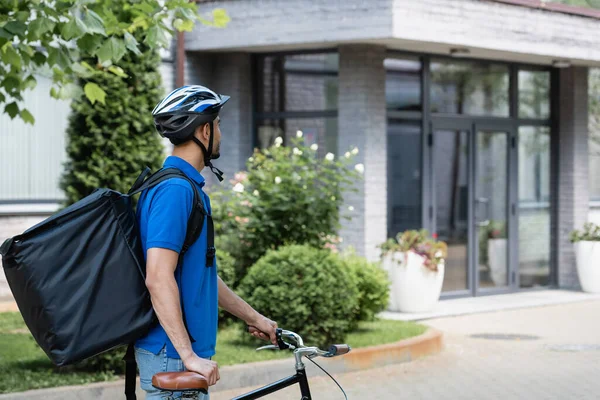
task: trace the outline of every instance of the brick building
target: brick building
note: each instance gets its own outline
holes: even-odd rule
[[[342,228],[341,237],[369,258],[378,258],[376,245],[404,230],[425,227],[450,244],[443,297],[469,296],[546,287],[575,288],[579,286],[569,232],[589,220],[600,220],[600,159],[590,152],[588,125],[588,69],[600,66],[600,12],[533,0],[419,0],[334,0],[227,0],[198,2],[202,13],[222,6],[233,20],[225,30],[199,26],[164,57],[163,74],[167,91],[177,83],[201,83],[233,97],[223,111],[224,139],[221,158],[217,163],[229,176],[242,169],[253,148],[269,145],[278,135],[287,138],[302,129],[307,144],[318,143],[320,151],[342,154],[354,146],[359,148],[358,162],[365,163],[365,179],[346,202],[354,208],[354,218]],[[29,169],[22,180],[17,173],[0,178],[0,236],[12,235],[48,213],[61,195],[55,188],[64,145],[59,139],[47,145],[54,151],[43,172],[38,172],[39,165],[20,156]],[[57,101],[55,114],[48,115],[59,137],[64,130],[66,111]],[[0,135],[0,169],[11,168],[7,163],[11,135]],[[0,116],[0,129],[16,126]],[[42,128],[39,121],[27,134]],[[43,145],[31,139],[31,146]]]

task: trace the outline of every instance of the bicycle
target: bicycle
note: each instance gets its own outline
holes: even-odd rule
[[[255,390],[236,397],[231,400],[252,400],[260,398],[297,384],[300,386],[301,400],[312,400],[304,364],[302,358],[305,357],[329,376],[338,386],[347,400],[346,394],[342,387],[331,375],[315,362],[312,358],[321,357],[330,358],[346,354],[352,350],[348,344],[333,345],[326,351],[322,350],[317,347],[305,347],[302,337],[294,332],[281,329],[276,329],[276,336],[278,345],[270,345],[259,347],[257,351],[266,349],[281,350],[293,350],[296,362],[295,366],[296,374],[272,383]],[[177,391],[184,392],[183,397],[194,395],[199,392],[208,393],[208,383],[201,375],[194,372],[185,371],[183,372],[163,372],[155,374],[152,379],[152,385],[158,389],[172,392]],[[290,341],[295,343],[289,343],[283,339]]]

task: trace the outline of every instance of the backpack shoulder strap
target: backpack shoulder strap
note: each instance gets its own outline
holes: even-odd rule
[[[204,206],[202,197],[193,181],[177,168],[164,168],[157,171],[156,173],[149,175],[150,171],[147,167],[138,178],[127,195],[132,196],[147,189],[151,188],[168,179],[178,177],[187,180],[190,184],[194,192],[194,204],[188,221],[186,235],[180,256],[181,257],[198,238],[201,234],[204,223],[204,219],[208,217],[207,226],[208,230],[207,235],[207,244],[206,267],[213,266],[216,252],[214,245],[214,224],[211,217]]]

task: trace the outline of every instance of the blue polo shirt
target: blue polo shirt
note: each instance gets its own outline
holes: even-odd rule
[[[215,353],[216,338],[218,318],[218,297],[217,264],[215,259],[214,267],[206,267],[207,237],[207,220],[205,219],[201,234],[196,242],[184,253],[183,262],[176,268],[175,277],[183,300],[186,319],[191,335],[196,340],[192,344],[193,351],[202,358],[212,357]],[[140,197],[137,208],[137,218],[139,225],[142,248],[146,258],[148,248],[162,248],[180,252],[185,239],[188,219],[192,209],[194,194],[189,182],[181,178],[171,178],[150,189],[144,191]],[[162,326],[158,324],[146,336],[136,340],[136,346],[157,354],[166,345],[167,357],[180,358]],[[164,163],[164,167],[176,167],[194,182],[203,201],[206,211],[211,214],[209,198],[202,189],[205,183],[204,177],[188,162],[175,156],[169,156]]]

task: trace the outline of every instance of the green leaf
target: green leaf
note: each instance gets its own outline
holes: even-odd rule
[[[20,37],[24,36],[26,31],[27,26],[23,22],[15,21],[11,21],[7,23],[6,23],[3,28],[7,31],[11,33]]]
[[[4,88],[7,93],[11,93],[15,91],[20,88],[21,84],[20,80],[16,77],[12,75],[8,75],[0,84],[0,86],[4,87]]]
[[[44,17],[34,19],[29,25],[28,38],[31,41],[39,39],[44,33],[54,30],[55,23],[51,20]]]
[[[21,52],[26,54],[30,56],[31,58],[34,54],[34,50],[31,46],[21,43],[20,43],[17,45]]]
[[[26,23],[28,19],[30,14],[29,11],[20,11],[16,13],[16,20],[20,22]]]
[[[151,27],[148,30],[146,37],[144,41],[149,47],[153,49],[157,47],[166,47],[168,44],[168,38],[166,34],[167,31],[158,24]]]
[[[37,85],[37,81],[33,75],[29,75],[25,80],[22,85],[22,90],[30,89],[34,89]]]
[[[198,15],[195,9],[185,8],[181,8],[180,11],[184,18],[192,20],[195,20],[198,16]]]
[[[115,37],[112,37],[104,41],[103,45],[98,49],[96,53],[101,63],[105,61],[111,60],[116,62],[122,58],[126,51],[125,45],[123,41]]]
[[[34,61],[36,65],[40,66],[44,64],[45,63],[47,59],[46,55],[41,52],[37,51],[36,51],[33,57],[33,61]]]
[[[14,46],[8,45],[4,50],[0,56],[1,56],[2,61],[15,67],[15,68],[20,69],[22,64],[21,61],[21,57],[13,47]]]
[[[188,20],[176,19],[174,22],[174,27],[179,31],[186,31],[191,32],[193,29],[194,25],[194,21],[192,20]]]
[[[84,87],[84,91],[86,96],[93,105],[97,101],[105,105],[106,92],[95,83],[89,81]]]
[[[133,8],[139,10],[145,14],[152,14],[154,11],[154,7],[150,4],[147,2],[141,2],[143,3],[133,5]]]
[[[22,109],[19,114],[25,123],[30,123],[28,124],[34,125],[35,121],[35,119],[33,115],[26,109]]]
[[[86,34],[78,39],[77,42],[78,47],[84,52],[88,54],[94,54],[102,42],[102,36],[98,35]]]
[[[140,50],[138,48],[138,43],[134,36],[129,33],[130,32],[125,32],[124,37],[125,44],[127,49],[134,53],[134,54],[138,56],[142,54]]]
[[[227,25],[231,20],[227,13],[225,9],[220,8],[216,8],[218,9],[213,10],[213,14],[214,26],[222,28],[227,26]]]
[[[121,77],[122,78],[127,78],[128,76],[123,70],[123,69],[117,66],[111,66],[107,69],[111,72],[117,76]]]
[[[83,20],[86,26],[89,33],[99,34],[105,36],[106,36],[106,32],[104,26],[104,22],[98,14],[93,11],[89,9],[85,11]]]
[[[6,30],[4,28],[0,27],[0,38],[2,38],[12,40],[12,39],[14,36],[14,35],[10,33]]]
[[[87,32],[87,28],[83,21],[76,17],[74,17],[62,27],[61,32],[62,35],[65,40],[70,40],[75,38],[79,38]]]
[[[75,73],[81,77],[86,78],[88,78],[93,75],[93,72],[81,64],[79,63],[74,63],[71,67],[71,68]]]
[[[12,102],[12,103],[6,105],[4,111],[11,117],[9,118],[14,119],[19,113],[19,108],[16,102]]]
[[[62,48],[48,47],[48,57],[47,61],[50,66],[58,65],[60,67],[64,69],[69,68],[71,61],[67,53]]]

